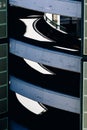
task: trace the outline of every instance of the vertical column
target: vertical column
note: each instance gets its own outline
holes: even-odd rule
[[[84,45],[83,51],[83,55],[87,55],[87,0],[84,0],[84,43],[83,47]]]
[[[7,72],[8,66],[7,51],[8,50],[7,43],[3,43],[5,44],[0,44],[0,114],[7,112],[7,107],[8,109],[7,104],[7,99],[8,101],[7,96],[8,86],[7,88],[8,84],[8,77],[7,79],[8,75],[8,70]]]
[[[82,70],[83,70],[82,75],[83,79],[82,80],[82,90],[83,88],[82,93],[82,130],[87,130],[87,0],[84,0],[83,5],[83,52],[82,56],[83,54],[82,67],[83,67]]]
[[[87,62],[83,62],[83,106],[82,111],[83,109],[83,115],[82,113],[83,117],[83,130],[87,130]]]
[[[56,22],[55,23],[54,27],[55,25],[56,27],[56,28],[60,29],[60,19],[60,15],[54,14],[52,14],[52,21]],[[59,26],[57,26],[58,24]]]
[[[3,130],[7,130],[7,119],[8,119],[6,115],[7,115],[8,107],[8,47],[7,40],[8,42],[7,37],[7,0],[0,0],[0,129]]]
[[[6,38],[7,36],[7,1],[5,0],[0,0],[0,40],[2,38]]]

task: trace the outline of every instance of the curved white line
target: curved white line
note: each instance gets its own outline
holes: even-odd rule
[[[55,42],[55,41],[47,37],[37,30],[39,29],[36,28],[36,24],[39,20],[38,18],[34,23],[34,25],[33,25],[36,32],[45,38],[51,41],[51,42]]]
[[[53,75],[55,74],[43,66],[38,64],[38,63],[24,58],[24,61],[30,66],[34,69],[43,74],[46,74]]]
[[[30,38],[35,40],[48,42],[52,42],[52,41],[45,38],[36,32],[33,28],[33,24],[35,21],[36,19],[37,21],[37,18],[34,18],[30,19],[20,19],[23,23],[24,21],[24,23],[26,26],[26,31],[24,35],[25,37]]]
[[[43,15],[30,15],[26,17],[31,18],[35,18],[33,17],[37,18],[38,16],[38,18],[42,16]]]
[[[40,104],[37,102],[28,98],[21,95],[17,93],[16,92],[16,96],[18,100],[25,108],[34,113],[38,115],[39,114],[41,114],[47,111],[47,108],[41,104]]]
[[[71,51],[75,52],[79,50],[67,48],[58,46],[53,46],[53,47],[64,50]]]

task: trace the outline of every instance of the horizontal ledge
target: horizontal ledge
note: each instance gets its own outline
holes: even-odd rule
[[[56,92],[55,92],[51,90],[44,89],[38,86],[36,86],[32,84],[28,83],[24,81],[14,77],[15,76],[10,76],[10,89],[15,92],[20,94],[28,98],[30,98],[38,102],[40,102],[47,105],[52,106],[52,107],[64,110],[75,113],[78,113],[79,115],[80,111],[80,98],[75,97],[63,94]]]
[[[54,51],[46,49],[39,47],[29,44],[28,44],[24,42],[19,41],[14,39],[10,39],[10,53],[14,54],[21,57],[34,61],[42,64],[58,68],[66,70],[80,73],[81,69],[81,57],[79,56],[77,56],[69,54],[56,51]]]
[[[76,1],[70,0],[66,1],[68,0],[61,0],[63,1],[59,0],[50,0],[52,1],[48,0],[45,1],[41,0],[36,1],[38,0],[11,0],[8,2],[12,5],[22,7],[28,9],[36,10],[38,11],[51,13],[63,15],[72,17],[76,17],[81,18],[81,1]]]

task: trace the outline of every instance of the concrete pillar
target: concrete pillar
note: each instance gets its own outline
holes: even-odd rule
[[[60,15],[52,14],[52,21],[54,21],[57,25],[60,25]],[[58,26],[55,27],[59,29],[61,28]]]

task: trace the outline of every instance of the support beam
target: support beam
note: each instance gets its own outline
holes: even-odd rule
[[[65,0],[60,1],[62,0],[45,0],[47,1],[39,0],[11,0],[9,1],[11,5],[17,6],[25,8],[39,11],[49,13],[62,15],[72,17],[76,17],[81,18],[81,1],[79,1],[67,0],[69,1]]]
[[[70,96],[56,92],[55,92],[51,90],[43,89],[42,87],[33,85],[33,84],[25,82],[25,81],[19,79],[14,77],[15,76],[10,76],[10,89],[15,92],[20,94],[28,98],[32,98],[31,99],[44,104],[51,106],[55,108],[61,109],[64,110],[75,113],[78,113],[79,115],[80,111],[80,99],[76,97]]]
[[[13,39],[10,39],[10,53],[11,53],[24,58],[37,62],[50,66],[66,70],[80,73],[81,69],[81,58],[80,56],[76,56],[69,54],[61,52],[55,51],[50,50],[39,47],[29,44]]]

